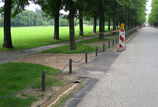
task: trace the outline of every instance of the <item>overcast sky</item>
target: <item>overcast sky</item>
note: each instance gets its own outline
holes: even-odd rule
[[[40,6],[34,4],[30,2],[30,5],[28,7],[27,5],[25,9],[29,10],[34,11],[38,8],[39,9],[41,9]],[[59,12],[63,14],[68,14],[70,12],[64,12],[66,11],[62,10]]]
[[[36,8],[40,9],[40,6],[34,4],[30,2],[30,5],[25,7],[25,9],[33,11],[37,10],[36,9]]]
[[[35,11],[37,7],[38,8],[40,9],[40,7],[39,6],[34,4],[30,2],[30,5],[25,7],[25,9],[33,11]],[[0,6],[1,8],[4,4],[1,0],[0,1]]]
[[[147,4],[146,5],[146,14],[147,14],[146,19],[148,22],[149,15],[151,12],[152,6],[151,8],[152,0],[148,0]]]
[[[150,0],[147,2],[146,9],[147,9],[146,13],[149,14],[150,14],[152,7],[151,6],[152,0]]]

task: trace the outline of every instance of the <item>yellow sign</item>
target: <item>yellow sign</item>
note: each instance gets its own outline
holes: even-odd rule
[[[124,30],[125,28],[125,27],[124,23],[121,23],[120,30]]]

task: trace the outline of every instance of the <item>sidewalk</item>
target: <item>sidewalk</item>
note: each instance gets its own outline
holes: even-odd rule
[[[86,70],[89,72],[91,79],[99,81],[91,87],[91,91],[90,89],[86,90],[90,92],[85,92],[85,90],[83,90],[84,94],[80,91],[74,95],[75,96],[71,99],[69,101],[65,106],[66,107],[121,107],[158,107],[158,71],[157,73],[158,65],[158,47],[157,49],[158,41],[157,43],[158,38],[157,33],[158,35],[158,30],[154,28],[142,28],[135,38],[127,45],[127,50],[120,54],[117,58],[113,57],[114,58],[115,58],[112,63],[114,63],[108,69],[106,68],[107,64],[106,62],[109,62],[109,60],[105,60],[105,55],[100,56],[100,58],[96,59],[96,63],[91,68]],[[82,89],[87,89],[87,85]],[[84,72],[85,70],[81,71]],[[87,72],[87,75],[89,76]]]

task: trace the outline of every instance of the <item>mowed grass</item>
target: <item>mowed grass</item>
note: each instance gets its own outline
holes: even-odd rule
[[[52,26],[44,26],[46,27],[40,26],[42,27],[12,27],[11,31],[12,35],[12,39],[13,45],[15,48],[16,49],[23,49],[36,47],[48,45],[65,41],[68,41],[69,39],[69,27],[60,27],[60,40],[58,41],[53,39],[54,35],[54,27]],[[92,32],[93,27],[92,26],[85,26],[84,29],[84,37],[87,36],[91,36],[95,34],[92,34]],[[2,49],[3,43],[4,34],[3,33],[3,28],[0,28],[0,50],[3,50],[5,49]],[[81,36],[79,36],[79,28],[77,25],[75,28],[75,38],[78,39],[83,37]]]
[[[75,50],[70,50],[70,45],[65,45],[60,47],[54,48],[47,50],[43,51],[43,53],[58,53],[69,54],[82,53],[88,52],[89,53],[94,51],[96,49],[93,47],[78,43],[76,45],[77,49]]]
[[[0,65],[0,96],[8,96],[12,95],[19,91],[24,89],[25,88],[33,82],[40,77],[41,77],[41,71],[44,70],[45,70],[50,73],[54,73],[58,72],[58,70],[45,66],[37,64],[25,63],[6,63]],[[13,97],[9,98],[2,98],[0,97],[0,107],[27,107],[31,105],[33,101],[37,100],[37,98],[33,96],[29,96],[26,98]],[[63,84],[62,81],[57,80],[54,75],[53,78],[51,75],[51,78],[47,78],[46,76],[46,86],[59,86]],[[32,87],[35,88],[41,88],[41,82],[40,80]]]
[[[48,45],[58,43],[69,40],[69,27],[60,27],[60,40],[55,40],[53,39],[54,35],[54,27],[52,26],[41,26],[37,27],[13,27],[11,28],[12,40],[13,46],[16,48],[12,49],[4,49],[2,48],[3,44],[3,41],[4,35],[2,26],[0,29],[0,51],[3,50],[15,50],[31,48],[36,47]],[[75,39],[77,39],[82,38],[87,36],[91,36],[96,35],[92,33],[93,29],[93,26],[84,26],[84,36],[79,36],[79,26],[76,26],[75,29]],[[99,27],[97,27],[97,32],[99,31]],[[105,28],[107,32],[107,25]]]
[[[88,43],[92,43],[102,41],[112,40],[118,38],[118,34],[107,34],[109,35],[105,35],[104,38],[105,39],[94,38],[82,41],[78,42],[83,44]]]

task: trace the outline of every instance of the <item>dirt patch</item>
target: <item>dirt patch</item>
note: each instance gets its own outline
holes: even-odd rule
[[[79,70],[82,65],[85,64],[85,54],[52,54],[46,53],[42,53],[40,54],[36,54],[32,56],[21,58],[14,61],[12,62],[19,62],[30,63],[34,63],[43,65],[58,69],[63,69],[65,66],[65,69],[61,71],[63,71],[64,72],[59,75],[55,77],[58,78],[56,79],[62,80],[68,83],[69,82],[73,81],[77,79],[78,79],[79,73],[76,71]],[[70,76],[69,71],[69,59],[71,59],[75,62],[72,63],[72,73]],[[89,61],[95,58],[95,54],[94,53],[90,53],[89,55],[88,53],[88,61]],[[74,63],[77,62],[80,62],[78,63]]]
[[[65,84],[64,85],[74,82],[74,81],[79,79],[79,75],[81,75],[77,72],[80,67],[84,64],[85,64],[85,54],[53,54],[45,53],[41,53],[39,54],[35,54],[31,56],[17,59],[12,62],[19,62],[30,63],[34,63],[43,65],[58,69],[62,69],[65,65],[67,65],[66,67],[60,75],[59,75],[55,77],[59,80],[63,80]],[[40,105],[47,101],[50,98],[56,94],[63,86],[59,87],[48,87],[46,92],[41,92],[41,89],[32,89],[32,88],[25,91],[23,95],[20,95],[21,98],[24,98],[31,95],[35,96],[40,99],[39,100],[33,103],[32,107],[35,107]],[[70,76],[69,71],[69,59],[71,59],[75,62],[72,63],[73,67],[72,68],[73,72]],[[88,61],[90,61],[94,59],[95,57],[95,53],[89,53],[88,56]],[[74,63],[77,62],[78,62],[79,60],[79,63]]]
[[[72,59],[74,61],[73,64],[73,69],[72,67],[73,71],[74,71],[78,70],[82,65],[83,63],[84,65],[85,59],[85,54],[52,54],[46,53],[42,53],[40,54],[36,54],[32,56],[22,58],[12,61],[14,62],[18,62],[33,63],[39,64],[51,67],[58,69],[61,69],[67,65],[65,69],[64,70],[63,69],[64,73],[68,73],[69,71],[69,66],[67,64],[69,63],[69,59]],[[91,53],[93,54],[88,54],[88,59],[90,60],[94,57],[95,59],[95,54]],[[74,63],[77,62],[80,61],[79,63]]]
[[[108,44],[108,42],[106,41],[97,41],[99,42],[87,43],[83,43],[86,45],[96,47],[102,47],[103,45],[104,44],[105,44],[107,48]]]

